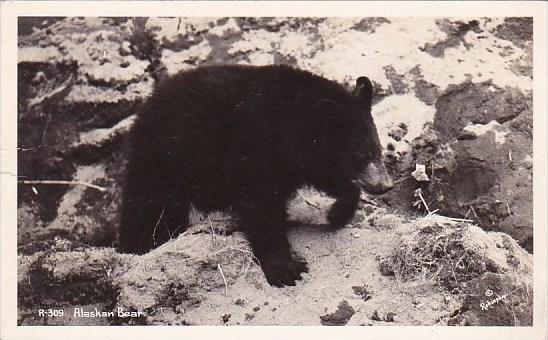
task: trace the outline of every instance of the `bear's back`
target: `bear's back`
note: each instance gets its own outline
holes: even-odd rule
[[[167,111],[170,115],[185,111],[189,115],[227,114],[237,108],[238,104],[253,96],[261,97],[257,104],[279,104],[285,101],[286,106],[294,105],[311,107],[317,101],[329,98],[339,102],[349,100],[349,95],[343,87],[334,82],[308,72],[283,65],[257,66],[233,65],[213,66],[201,67],[179,73],[160,83],[149,100],[149,105],[163,110],[152,110],[156,114]],[[303,108],[299,107],[295,113],[302,112]],[[215,118],[210,116],[205,118],[210,119]]]

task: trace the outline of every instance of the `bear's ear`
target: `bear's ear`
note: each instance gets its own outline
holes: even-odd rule
[[[361,102],[370,107],[372,98],[373,92],[373,87],[371,82],[367,77],[363,76],[362,76],[358,78],[356,82],[356,86],[353,93]]]

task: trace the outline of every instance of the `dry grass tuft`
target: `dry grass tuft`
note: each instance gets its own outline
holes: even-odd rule
[[[430,215],[418,221],[416,225],[417,229],[409,234],[402,237],[388,263],[395,276],[402,281],[418,280],[423,281],[435,281],[449,288],[461,288],[463,283],[478,276],[486,271],[486,263],[479,254],[472,249],[465,247],[464,236],[469,224],[438,215]]]

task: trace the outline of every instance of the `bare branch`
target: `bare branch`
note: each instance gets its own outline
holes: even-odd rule
[[[64,185],[81,185],[89,187],[100,191],[103,192],[107,191],[107,189],[103,187],[95,185],[90,183],[79,181],[54,180],[19,180],[18,183],[23,184],[29,185],[36,184],[43,184]]]

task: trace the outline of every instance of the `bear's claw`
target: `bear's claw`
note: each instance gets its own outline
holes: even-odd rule
[[[288,259],[273,259],[262,263],[262,268],[268,283],[273,286],[278,287],[291,286],[295,286],[297,281],[302,279],[302,273],[308,273],[307,261],[300,261],[290,258]]]

